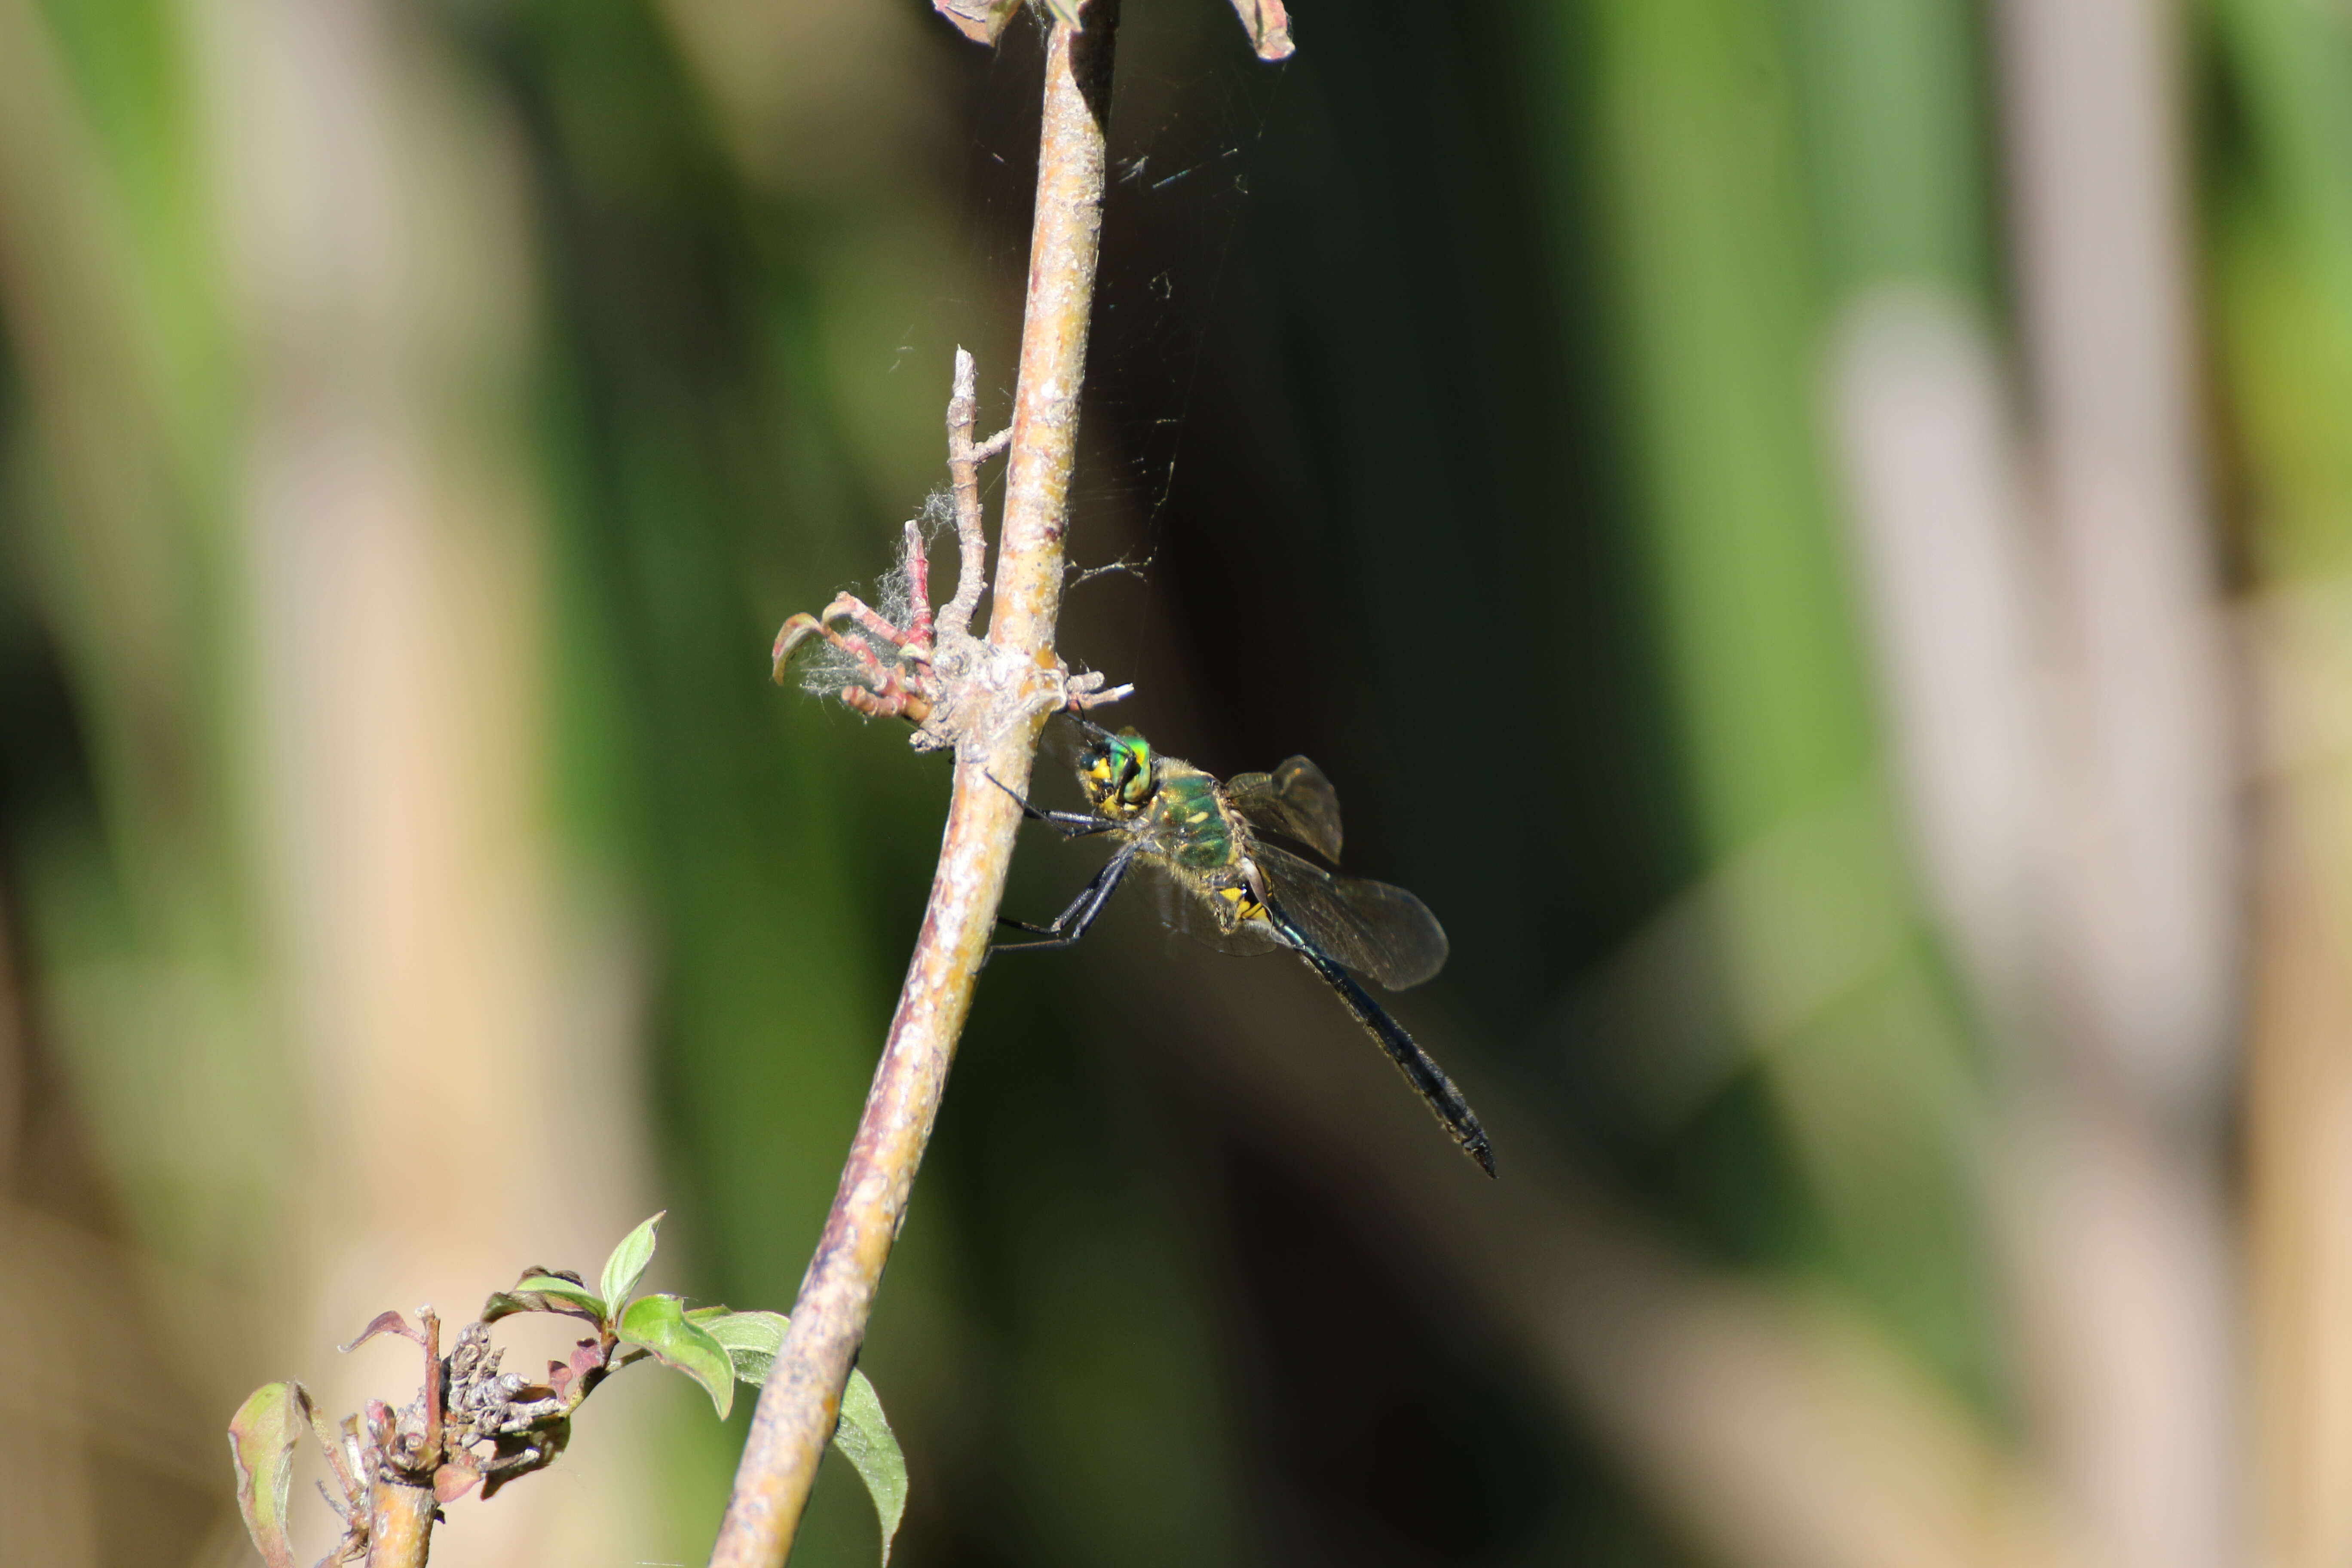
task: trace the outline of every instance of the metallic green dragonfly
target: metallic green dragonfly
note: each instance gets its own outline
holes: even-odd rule
[[[1292,757],[1274,771],[1221,781],[1182,761],[1157,753],[1132,729],[1115,735],[1086,723],[1088,739],[1076,762],[1077,778],[1091,810],[1084,813],[1045,810],[1015,795],[1024,813],[1072,838],[1106,833],[1118,840],[1118,851],[1062,913],[1042,927],[1000,916],[1003,921],[1044,940],[997,945],[992,952],[1040,951],[1071,946],[1086,933],[1129,871],[1139,865],[1157,872],[1170,895],[1162,909],[1169,924],[1224,952],[1293,952],[1325,983],[1379,1043],[1459,1144],[1491,1176],[1496,1173],[1491,1146],[1476,1116],[1440,1067],[1349,972],[1361,973],[1391,990],[1416,985],[1438,973],[1449,952],[1444,929],[1419,899],[1400,888],[1328,871],[1340,858],[1341,830],[1338,796],[1321,771],[1306,757]]]

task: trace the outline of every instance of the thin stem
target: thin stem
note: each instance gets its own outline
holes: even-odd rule
[[[1118,0],[1091,0],[1082,30],[1056,22],[1048,46],[1037,191],[1023,338],[990,641],[999,647],[1042,653],[1053,643],[1062,587],[1067,489],[1076,455],[1079,406],[1097,264],[1107,156],[1105,142]],[[1021,748],[1024,781],[1030,747]]]
[[[924,1151],[997,911],[1021,816],[1017,804],[989,775],[1024,794],[1042,717],[1022,690],[1004,691],[1006,721],[974,725],[958,753],[954,789],[935,881],[881,1061],[829,1215],[759,1405],[711,1562],[713,1568],[780,1568],[798,1527]],[[1062,581],[1068,482],[1075,454],[1107,161],[1104,142],[1118,0],[1092,0],[1078,28],[1056,21],[1047,44],[1038,184],[1008,484],[988,644],[1026,669],[1050,667]]]
[[[961,347],[956,350],[951,395],[947,415],[950,470],[955,510],[960,555],[959,584],[951,600],[939,612],[938,624],[950,638],[966,634],[986,581],[986,545],[978,472],[982,455],[973,439],[977,418],[976,372],[971,353]]]
[[[440,1319],[429,1307],[422,1310],[425,1379],[422,1392],[425,1426],[422,1451],[436,1466],[442,1461],[444,1444],[443,1369],[440,1350]]]

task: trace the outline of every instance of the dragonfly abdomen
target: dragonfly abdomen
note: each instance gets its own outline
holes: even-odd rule
[[[1331,987],[1354,1017],[1374,1038],[1460,1147],[1492,1178],[1497,1173],[1491,1143],[1480,1121],[1451,1079],[1412,1037],[1353,979],[1343,966],[1325,952],[1278,909],[1267,911],[1274,926],[1301,960]]]

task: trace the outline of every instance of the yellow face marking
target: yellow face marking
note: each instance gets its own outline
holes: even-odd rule
[[[1208,820],[1212,813],[1205,810],[1191,813],[1187,819],[1188,823],[1196,824]]]

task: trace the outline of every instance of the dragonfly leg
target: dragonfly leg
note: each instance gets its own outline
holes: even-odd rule
[[[1097,897],[1099,884],[1109,868],[1108,865],[1085,885],[1068,906],[1048,924],[1042,925],[1022,921],[1000,912],[996,922],[1027,932],[1048,936],[1060,936],[1072,921],[1080,916],[1091,900]]]
[[[1052,810],[1038,807],[990,773],[985,775],[1018,805],[1026,817],[1047,824],[1069,839],[1108,831],[1116,825],[1090,814]]]
[[[1035,942],[992,944],[982,964],[999,952],[1055,950],[1073,946],[1087,933],[1119,885],[1134,856],[1131,848],[1113,857],[1085,887],[1068,907],[1048,925],[1037,926],[999,915],[1002,922],[1043,937]]]

